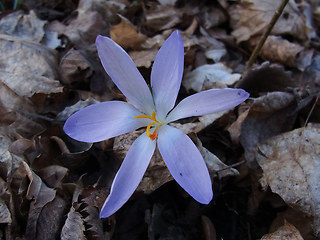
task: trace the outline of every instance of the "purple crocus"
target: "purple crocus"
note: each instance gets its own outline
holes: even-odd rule
[[[178,31],[174,31],[164,43],[156,56],[151,73],[151,91],[128,54],[116,43],[108,37],[98,36],[96,42],[98,53],[104,68],[113,81],[126,97],[129,102],[117,101],[103,102],[89,106],[73,114],[65,123],[64,130],[69,136],[79,141],[88,142],[98,142],[130,132],[139,128],[146,127],[146,131],[134,141],[113,181],[110,192],[100,212],[100,217],[105,218],[115,213],[132,195],[143,177],[151,158],[157,146],[171,174],[181,187],[200,203],[208,204],[213,197],[211,180],[205,163],[199,151],[190,138],[180,130],[168,125],[168,123],[184,118],[209,114],[226,110],[234,107],[247,99],[249,94],[241,89],[213,89],[194,94],[182,100],[178,105],[174,107],[181,83],[184,66],[184,48],[182,39]]]

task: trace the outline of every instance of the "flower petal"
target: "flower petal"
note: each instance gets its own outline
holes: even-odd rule
[[[96,39],[96,44],[99,56],[103,66],[105,70],[119,89],[127,98],[134,106],[146,114],[150,115],[154,109],[154,105],[152,96],[150,91],[145,81],[136,67],[134,63],[127,53],[116,43],[110,38],[99,35]]]
[[[151,83],[153,96],[157,111],[157,118],[164,119],[168,112],[174,107],[178,92],[180,88],[184,65],[184,48],[182,39],[178,31],[174,31],[170,36],[164,43],[157,54],[154,62],[151,74]]]
[[[230,109],[236,106],[244,101],[249,97],[249,93],[241,89],[233,89],[227,88],[225,89],[213,89],[197,93],[188,97],[184,99],[169,113],[166,121],[171,122],[183,118],[194,116],[199,116],[218,112]]]
[[[125,204],[133,193],[139,184],[145,172],[156,147],[156,141],[151,141],[149,137],[145,133],[138,137],[130,148],[119,170],[116,175],[114,180],[112,184],[110,193],[105,202],[101,210],[100,214],[100,218],[104,218],[108,217],[113,214],[121,207]]]
[[[130,132],[138,128],[146,126],[152,120],[144,119],[133,119],[134,116],[141,115],[141,113],[130,104],[120,101],[111,101],[107,102],[104,102],[88,106],[70,116],[65,123],[64,130],[69,136],[79,141],[88,142],[97,142],[123,134]]]
[[[211,180],[205,163],[199,151],[190,138],[182,132],[182,131],[167,125],[163,125],[159,130],[158,139],[158,148],[171,174],[184,190],[190,194],[197,201],[204,204],[208,204],[213,197]]]

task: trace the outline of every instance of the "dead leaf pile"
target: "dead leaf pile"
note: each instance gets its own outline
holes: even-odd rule
[[[246,62],[282,0],[194,1],[160,0],[156,1],[98,0],[62,1],[24,0],[14,10],[10,1],[1,1],[0,9],[0,239],[55,240],[84,239],[133,239],[298,239],[313,240],[320,239],[319,151],[320,137],[319,123],[320,59],[319,55],[320,3],[315,0],[289,1],[266,41],[254,65],[243,74]],[[208,205],[199,204],[175,183],[160,154],[156,151],[140,184],[130,200],[109,219],[99,219],[99,212],[110,191],[112,182],[123,160],[134,140],[146,130],[142,129],[94,144],[75,141],[63,133],[63,125],[70,115],[89,105],[108,100],[127,100],[105,72],[100,62],[95,45],[96,35],[109,36],[127,51],[148,83],[153,62],[158,51],[167,37],[178,28],[184,43],[184,75],[177,102],[191,94],[214,88],[240,87],[250,92],[250,99],[230,111],[180,120],[170,124],[188,134],[203,156],[213,181],[214,200]]]

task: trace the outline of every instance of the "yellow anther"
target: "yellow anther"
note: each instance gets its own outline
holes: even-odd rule
[[[134,119],[139,118],[146,118],[151,120],[155,122],[153,122],[147,125],[146,134],[153,142],[158,136],[156,133],[160,126],[164,125],[163,124],[159,124],[159,122],[156,118],[156,114],[155,111],[153,111],[151,116],[147,115],[140,115],[133,117]],[[153,125],[157,125],[153,133],[151,135],[150,130],[150,129]]]
[[[146,115],[140,115],[133,117],[134,119],[139,118],[146,118],[156,122],[158,122],[156,119],[156,114],[154,110],[153,109],[152,116]]]

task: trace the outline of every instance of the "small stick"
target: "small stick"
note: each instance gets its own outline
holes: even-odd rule
[[[242,76],[244,76],[244,75],[251,66],[256,59],[268,36],[269,35],[278,19],[281,15],[285,7],[289,1],[290,0],[282,0],[282,1],[278,8],[275,12],[270,22],[264,32],[259,42],[254,49],[247,63],[243,73]]]
[[[313,112],[316,105],[319,99],[319,96],[317,96],[313,105],[312,106],[312,107],[306,119],[304,126],[305,128],[307,126],[307,122],[308,123],[312,113]]]

